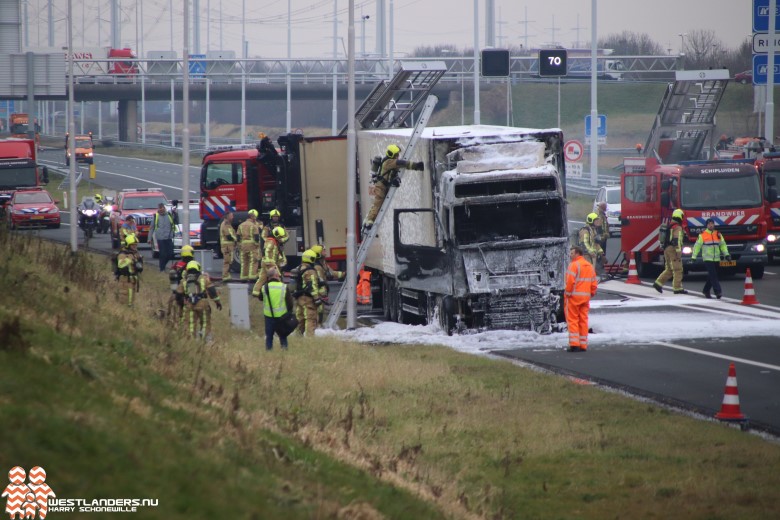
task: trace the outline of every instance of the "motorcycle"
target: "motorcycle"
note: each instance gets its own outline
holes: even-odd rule
[[[113,204],[111,201],[107,201],[104,205],[100,206],[100,210],[98,220],[98,226],[96,231],[99,233],[105,234],[109,232],[110,228],[110,215],[113,210]]]
[[[84,232],[87,239],[91,238],[97,229],[99,224],[98,218],[100,211],[100,207],[92,199],[86,199],[78,208],[78,225]]]

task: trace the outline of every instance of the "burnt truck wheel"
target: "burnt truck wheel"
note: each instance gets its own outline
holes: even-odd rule
[[[438,312],[438,321],[441,328],[448,336],[451,336],[456,329],[455,309],[456,307],[454,300],[450,297],[436,297],[436,308]]]

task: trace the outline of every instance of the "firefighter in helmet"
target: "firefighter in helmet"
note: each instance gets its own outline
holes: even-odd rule
[[[177,290],[185,273],[187,264],[194,259],[194,248],[188,244],[181,247],[181,257],[179,261],[174,263],[168,273],[172,293],[169,299],[167,309],[167,315],[170,322],[175,325],[180,323],[183,319],[184,315],[184,302],[182,298],[177,298]]]
[[[653,286],[659,293],[663,293],[663,284],[671,278],[673,279],[672,285],[674,294],[687,294],[687,290],[682,287],[683,268],[681,255],[684,237],[683,226],[684,212],[680,209],[675,209],[672,214],[671,224],[668,230],[661,230],[659,237],[662,241],[661,245],[664,253],[665,269],[654,282]]]
[[[579,241],[578,245],[583,251],[583,257],[597,269],[597,264],[602,262],[603,255],[603,251],[599,243],[601,224],[601,219],[597,213],[592,212],[587,215],[586,220],[586,225],[582,227],[579,231],[578,237]]]
[[[137,229],[134,216],[132,215],[127,215],[124,222],[119,229],[118,233],[120,245],[120,249],[125,245],[127,237],[132,234],[137,237]]]
[[[319,282],[319,296],[322,301],[318,306],[318,321],[321,325],[323,321],[325,304],[328,300],[329,291],[328,280],[344,280],[346,273],[332,269],[322,254],[324,249],[322,245],[316,244],[309,249],[315,254],[315,260],[314,267],[318,274]],[[299,323],[302,321],[299,316]]]
[[[223,218],[219,228],[221,252],[223,259],[222,278],[223,282],[231,280],[230,268],[234,255],[237,240],[237,236],[232,224],[233,220],[233,211],[228,211]]]
[[[253,289],[253,295],[258,296],[263,286],[267,280],[267,273],[269,269],[274,268],[281,273],[283,268],[287,263],[286,257],[283,251],[282,246],[289,238],[286,231],[283,227],[279,226],[274,228],[270,237],[265,240],[264,247],[264,253],[260,273]]]
[[[261,231],[260,224],[257,219],[259,214],[256,209],[250,209],[248,213],[249,218],[239,225],[237,234],[240,241],[240,261],[241,265],[240,278],[243,281],[249,281],[257,278],[257,268],[259,257],[259,247]]]
[[[281,221],[281,212],[277,209],[272,209],[269,214],[270,220],[269,224],[263,227],[262,232],[262,237],[263,241],[267,239],[271,235],[274,228],[279,227],[284,227]]]
[[[303,329],[306,336],[313,336],[317,326],[318,315],[317,314],[317,308],[321,301],[319,293],[319,277],[314,266],[316,259],[316,253],[310,250],[306,250],[303,254],[301,260],[301,265],[296,276],[296,282],[294,296],[299,309],[297,313],[303,317],[303,321],[299,319],[299,323],[304,323]]]
[[[363,223],[363,234],[369,231],[373,225],[390,187],[393,186],[397,187],[400,186],[400,181],[399,172],[401,168],[421,171],[425,168],[423,162],[412,162],[398,158],[402,149],[396,144],[392,144],[387,147],[384,159],[378,156],[373,159],[371,168],[373,173],[370,191],[373,195],[373,203]]]
[[[208,300],[211,299],[215,301],[217,309],[221,311],[222,306],[218,292],[207,273],[203,273],[200,265],[197,261],[193,260],[187,263],[185,272],[177,290],[177,297],[183,301],[185,312],[189,317],[189,332],[192,337],[199,337],[211,342],[211,308]]]
[[[138,275],[143,269],[143,263],[137,251],[137,240],[136,235],[132,234],[127,236],[120,251],[116,257],[116,261],[114,273],[115,279],[119,282],[118,287],[117,297],[120,301],[125,297],[128,306],[133,308],[134,302],[134,297],[139,289],[139,280]]]

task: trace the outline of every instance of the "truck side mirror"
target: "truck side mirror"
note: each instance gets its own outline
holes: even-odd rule
[[[671,183],[672,182],[668,179],[665,179],[661,181],[661,188],[662,192],[668,191],[670,187]]]
[[[777,201],[778,199],[778,190],[773,187],[768,188],[768,192],[767,196],[768,202],[773,203]]]
[[[767,176],[766,180],[767,186],[775,186],[776,184],[776,178],[773,176]]]
[[[669,207],[670,201],[670,197],[668,192],[666,191],[665,191],[661,193],[661,198],[660,196],[661,202],[661,207],[665,208]]]
[[[48,168],[44,166],[42,169],[42,180],[43,184],[49,184],[49,175]]]

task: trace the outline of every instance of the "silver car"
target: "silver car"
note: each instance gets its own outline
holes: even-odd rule
[[[621,190],[620,186],[604,186],[599,189],[593,204],[593,212],[597,212],[599,202],[607,202],[607,207],[606,213],[609,228],[610,236],[620,236],[621,232]]]

